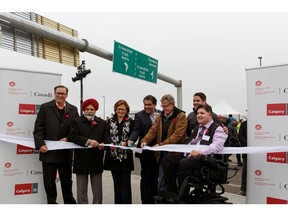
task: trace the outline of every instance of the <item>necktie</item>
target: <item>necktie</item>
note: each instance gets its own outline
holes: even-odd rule
[[[192,140],[189,144],[196,144],[201,140],[202,140],[203,135],[205,130],[205,126],[201,126],[198,128],[202,130],[200,131],[197,138]]]
[[[198,143],[200,141],[201,141],[205,130],[205,126],[200,126],[198,130],[201,129],[201,131],[199,133],[197,138],[192,140],[188,145],[194,145]],[[184,157],[188,157],[189,153],[184,153]]]

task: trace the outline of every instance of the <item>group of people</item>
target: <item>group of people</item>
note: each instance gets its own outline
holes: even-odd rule
[[[66,101],[68,94],[68,88],[62,85],[54,87],[54,100],[43,104],[41,106],[36,119],[33,133],[34,135],[35,146],[40,152],[40,160],[42,162],[44,185],[48,204],[57,204],[56,176],[58,171],[64,203],[67,204],[88,204],[88,182],[90,177],[91,186],[93,195],[93,204],[101,204],[103,199],[102,186],[102,174],[104,169],[111,170],[114,184],[115,204],[127,204],[132,203],[131,188],[131,172],[134,168],[132,151],[113,147],[105,148],[99,144],[110,143],[116,145],[127,146],[129,137],[134,129],[135,125],[135,121],[128,116],[130,109],[128,103],[124,100],[117,101],[114,106],[114,115],[106,121],[98,117],[96,113],[99,107],[98,101],[92,98],[85,100],[82,104],[83,114],[79,117],[77,108]],[[49,151],[44,140],[61,141],[69,141],[83,147],[78,149],[70,150],[65,149]],[[72,173],[76,174],[77,201],[74,199],[72,191]]]
[[[144,150],[141,154],[135,152],[135,157],[139,157],[141,166],[141,177],[140,184],[141,200],[143,204],[154,204],[154,198],[159,190],[166,190],[177,193],[179,184],[188,176],[193,175],[194,171],[201,167],[200,155],[208,155],[214,157],[217,152],[221,151],[228,136],[227,127],[222,127],[221,123],[216,114],[212,112],[211,106],[206,103],[206,94],[199,92],[193,95],[193,110],[187,117],[184,111],[176,107],[174,97],[168,94],[160,99],[162,111],[156,109],[157,99],[151,95],[147,95],[143,100],[144,109],[136,114],[134,119],[129,117],[130,108],[126,100],[118,100],[114,105],[114,115],[105,121],[95,115],[99,107],[98,101],[92,98],[85,100],[82,104],[83,113],[79,117],[77,108],[66,101],[68,94],[68,88],[62,85],[54,87],[54,100],[41,105],[35,122],[34,135],[35,146],[40,152],[40,158],[42,162],[44,185],[48,204],[56,204],[57,194],[55,179],[58,171],[60,179],[63,198],[65,204],[88,204],[88,182],[90,177],[93,199],[92,204],[101,204],[103,195],[102,188],[102,176],[103,170],[110,170],[112,175],[114,187],[114,204],[132,204],[131,173],[134,169],[133,156],[133,151],[129,149],[117,148],[117,145],[130,147],[137,143],[137,148],[143,148],[147,145],[154,147],[172,144],[207,145],[207,149],[203,150],[197,148],[189,153],[162,152]],[[70,150],[65,149],[49,151],[44,140],[65,141],[72,142],[85,148]],[[77,203],[73,196],[72,189],[72,173],[76,173],[77,197]],[[104,147],[103,143],[112,145]]]

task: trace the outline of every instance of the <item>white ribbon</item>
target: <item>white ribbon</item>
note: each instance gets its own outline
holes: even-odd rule
[[[34,139],[30,138],[27,138],[12,136],[0,134],[0,141],[4,141],[5,142],[14,144],[18,144],[32,148],[36,148],[35,147]],[[70,149],[84,148],[85,150],[87,147],[86,147],[80,146],[74,143],[70,142],[59,141],[55,141],[45,140],[48,150]],[[125,149],[129,149],[139,153],[142,153],[143,149],[132,147],[119,146],[111,144],[101,144],[99,145],[106,146],[111,146],[120,148]],[[89,149],[91,146],[88,147]]]
[[[271,146],[267,147],[261,146],[263,147],[226,147],[221,151],[217,154],[248,154],[256,153],[279,152],[288,152],[288,146]],[[195,145],[179,144],[172,144],[156,147],[151,147],[147,146],[142,149],[141,148],[131,147],[119,146],[111,144],[99,144],[105,146],[112,146],[118,148],[125,149],[129,149],[139,153],[142,153],[143,150],[158,151],[179,152],[184,153],[184,152],[188,153],[195,149]],[[35,148],[35,144],[33,138],[26,138],[6,135],[0,134],[0,140],[9,143],[18,144],[32,148]],[[65,149],[69,149],[86,148],[70,142],[50,141],[44,140],[49,150]],[[207,148],[207,145],[201,145],[200,150]],[[197,148],[199,149],[199,145]]]

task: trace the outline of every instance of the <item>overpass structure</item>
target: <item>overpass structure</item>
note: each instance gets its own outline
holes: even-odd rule
[[[103,49],[97,46],[92,44],[86,39],[80,39],[56,30],[50,28],[28,19],[25,19],[12,13],[4,12],[0,12],[0,28],[2,23],[4,25],[19,29],[19,30],[30,33],[37,36],[49,39],[49,40],[71,47],[80,51],[81,52],[87,52],[110,61],[113,61],[113,53]],[[182,108],[182,80],[176,80],[163,74],[158,73],[158,79],[163,81],[174,85],[177,89],[177,107]],[[1,40],[0,43],[1,46]]]

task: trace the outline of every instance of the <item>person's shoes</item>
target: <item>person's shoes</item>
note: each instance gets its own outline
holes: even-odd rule
[[[240,191],[238,194],[238,195],[245,196],[246,196],[246,192],[244,191]]]
[[[170,204],[177,204],[177,199],[173,198],[167,198],[167,203]]]

